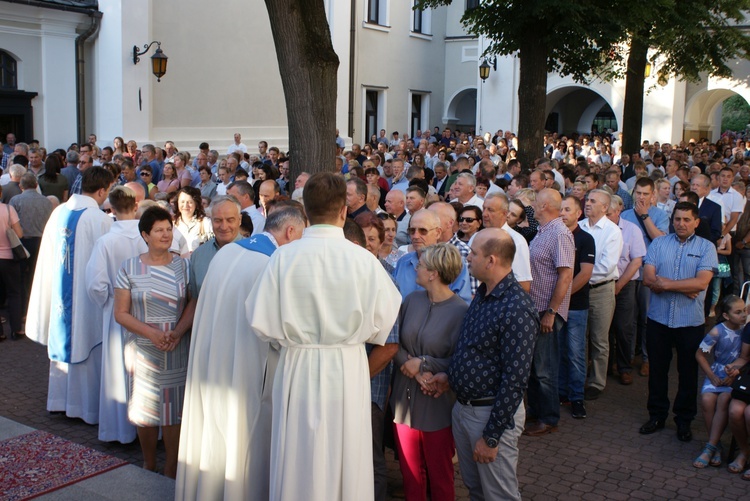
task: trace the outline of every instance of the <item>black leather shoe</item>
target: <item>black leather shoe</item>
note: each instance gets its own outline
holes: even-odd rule
[[[689,423],[677,423],[677,437],[679,441],[686,442],[690,442],[692,439],[692,432]]]
[[[651,418],[645,424],[640,427],[639,432],[641,434],[651,434],[663,429],[665,426],[665,421],[660,419]]]
[[[588,387],[584,389],[584,399],[589,401],[598,399],[602,392],[603,391],[593,387]]]

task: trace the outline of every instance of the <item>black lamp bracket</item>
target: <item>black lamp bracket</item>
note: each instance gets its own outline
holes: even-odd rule
[[[133,61],[135,65],[140,61],[140,56],[148,52],[153,45],[157,44],[159,50],[162,44],[158,41],[154,41],[149,44],[144,44],[144,50],[140,52],[137,45],[133,45]]]

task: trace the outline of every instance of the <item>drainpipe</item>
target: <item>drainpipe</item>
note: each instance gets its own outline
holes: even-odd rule
[[[356,18],[357,1],[355,0],[351,0],[350,31],[349,64],[349,86],[348,109],[348,136],[353,139],[354,129],[354,99],[355,53]]]
[[[91,23],[88,29],[77,37],[75,41],[75,48],[76,66],[75,70],[76,76],[76,100],[77,122],[77,134],[79,143],[84,141],[86,137],[86,131],[85,114],[86,110],[85,87],[85,70],[84,45],[87,40],[98,33],[102,16],[102,12],[98,11],[90,11],[89,15],[91,19]]]

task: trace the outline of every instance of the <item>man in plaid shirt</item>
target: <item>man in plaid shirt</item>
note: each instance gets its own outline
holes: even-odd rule
[[[535,346],[532,370],[528,388],[528,418],[524,434],[531,436],[540,436],[556,430],[560,412],[558,389],[559,355],[558,335],[567,319],[571,293],[575,251],[574,237],[562,221],[560,214],[562,200],[559,192],[546,188],[538,193],[534,206],[536,217],[540,224],[538,233],[530,245],[530,257],[532,276],[530,295],[536,305],[541,322],[541,329]]]

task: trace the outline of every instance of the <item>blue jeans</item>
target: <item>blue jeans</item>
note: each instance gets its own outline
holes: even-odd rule
[[[560,409],[558,389],[559,362],[560,358],[558,341],[559,333],[565,323],[560,316],[556,314],[552,333],[539,333],[534,350],[532,368],[527,391],[529,415],[546,424],[554,426],[558,423],[560,415]]]
[[[560,361],[558,386],[559,396],[567,398],[571,401],[580,401],[584,399],[584,387],[586,375],[586,334],[588,315],[588,309],[583,310],[569,310],[568,319],[559,332],[559,341]]]

